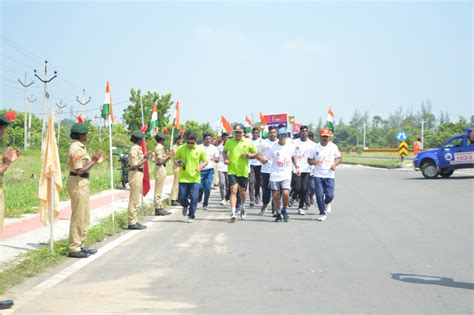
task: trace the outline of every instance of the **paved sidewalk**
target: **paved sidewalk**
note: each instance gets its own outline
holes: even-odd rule
[[[50,232],[50,227],[43,225],[39,218],[39,214],[30,214],[17,218],[5,219],[4,231],[0,236],[0,271],[4,269],[7,264],[15,259],[19,255],[30,251],[49,246]],[[112,189],[90,196],[91,226],[98,224],[100,220],[108,216],[112,213]],[[60,213],[54,224],[54,239],[57,240],[68,238],[71,213],[70,200],[60,202]],[[114,189],[114,208],[117,213],[128,208],[129,189]],[[167,198],[171,192],[173,181],[173,176],[171,175],[166,178],[163,194],[163,198]],[[154,184],[153,179],[150,191],[144,199],[145,204],[153,202]]]

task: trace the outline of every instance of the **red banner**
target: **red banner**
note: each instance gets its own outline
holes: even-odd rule
[[[272,125],[273,125],[277,126],[281,124],[285,125],[286,128],[287,124],[287,114],[272,114],[268,115],[264,115],[265,123],[267,126]]]

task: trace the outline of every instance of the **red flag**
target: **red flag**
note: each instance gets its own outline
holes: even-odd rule
[[[221,122],[224,128],[228,134],[232,133],[232,127],[230,122],[222,115],[221,116]]]
[[[147,160],[144,164],[144,168],[143,185],[142,190],[143,196],[146,196],[147,194],[150,190],[150,182],[149,171],[148,162]],[[147,149],[145,139],[143,139],[141,143],[143,154],[147,154]],[[145,133],[147,129],[147,125],[143,125],[145,126],[142,126],[141,131]]]

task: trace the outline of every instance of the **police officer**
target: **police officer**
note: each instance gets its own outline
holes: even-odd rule
[[[166,164],[172,155],[172,151],[168,152],[168,154],[165,154],[164,141],[165,143],[165,134],[158,132],[155,137],[157,144],[154,152],[155,168],[155,189],[154,193],[155,215],[158,216],[162,216],[172,214],[163,208],[162,199],[163,188],[167,173],[166,170]]]
[[[8,147],[2,156],[2,163],[0,166],[0,234],[2,233],[3,227],[3,222],[5,211],[5,201],[3,191],[3,177],[9,166],[17,159],[20,154],[19,150]],[[0,139],[2,141],[5,129],[9,126],[16,116],[16,112],[10,112],[3,115],[0,113]],[[15,303],[11,300],[0,300],[0,310],[11,308]]]
[[[102,161],[103,156],[101,151],[96,151],[91,159],[88,153],[85,145],[87,140],[88,128],[84,123],[75,123],[71,128],[70,138],[73,140],[69,148],[67,158],[67,164],[69,171],[69,176],[67,184],[67,189],[70,196],[71,204],[71,216],[69,238],[69,257],[78,258],[87,258],[89,255],[97,253],[96,249],[82,247],[86,238],[88,227],[90,223],[89,198],[89,171],[93,166]]]
[[[138,130],[132,131],[131,141],[132,143],[129,154],[129,182],[130,192],[128,208],[128,229],[135,230],[141,230],[147,227],[137,222],[137,212],[140,200],[140,196],[142,189],[142,185],[144,173],[143,164],[154,154],[150,150],[145,156],[140,145],[141,141],[145,138],[145,134]]]

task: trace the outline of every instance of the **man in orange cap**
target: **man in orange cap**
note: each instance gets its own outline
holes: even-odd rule
[[[13,162],[17,160],[18,156],[20,155],[20,151],[11,147],[8,147],[2,156],[2,163],[0,166],[0,235],[3,229],[3,223],[5,211],[5,201],[3,191],[3,177],[8,168]],[[0,114],[0,139],[2,141],[5,130],[11,123],[16,117],[16,112],[10,112],[5,114]],[[0,309],[8,309],[15,303],[11,300],[0,300]]]
[[[327,219],[327,214],[331,212],[331,203],[334,197],[335,183],[335,171],[342,158],[337,145],[331,142],[332,134],[331,130],[327,128],[323,128],[320,132],[320,143],[316,144],[313,151],[309,154],[308,163],[315,166],[313,170],[314,180],[315,184],[316,198],[320,214],[316,220],[323,221]]]

